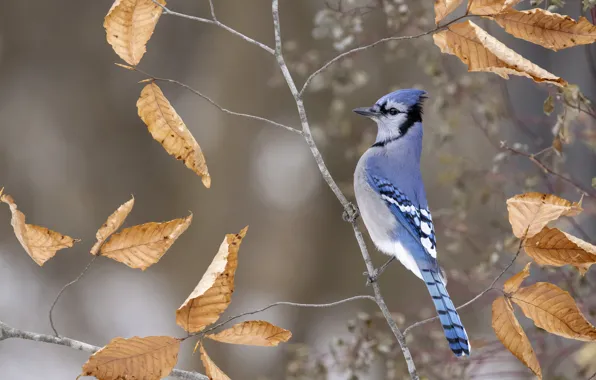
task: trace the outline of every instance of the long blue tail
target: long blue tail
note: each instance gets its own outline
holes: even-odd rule
[[[453,303],[450,298],[445,287],[444,282],[439,273],[430,269],[421,269],[421,273],[424,280],[431,295],[444,330],[449,346],[456,356],[469,356],[471,349],[468,339],[468,337]]]

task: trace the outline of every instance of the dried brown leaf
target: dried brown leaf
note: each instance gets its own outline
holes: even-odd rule
[[[116,0],[110,9],[104,20],[104,27],[106,31],[106,37],[108,42],[119,56],[130,65],[136,66],[140,61],[146,51],[146,45],[152,35],[159,18],[161,16],[163,9],[151,0]],[[165,0],[157,0],[160,4],[165,5]]]
[[[513,276],[507,280],[504,284],[504,293],[513,293],[518,290],[522,283],[530,274],[530,269],[531,263],[527,263],[523,270]]]
[[[509,220],[512,226],[513,232],[516,237],[520,238],[524,237],[529,238],[540,232],[549,222],[557,219],[561,216],[574,216],[580,213],[582,209],[579,203],[568,201],[551,194],[545,194],[534,192],[517,195],[507,200],[507,207],[509,214]]]
[[[435,0],[434,4],[435,16],[435,22],[437,25],[441,21],[448,15],[454,11],[464,0]]]
[[[584,17],[580,17],[579,21],[575,21],[571,17],[562,15],[538,8],[529,10],[519,11],[512,9],[492,17],[508,33],[518,38],[537,44],[555,51],[578,45],[596,43],[596,26],[591,23]]]
[[[470,12],[474,14],[481,15],[492,15],[497,14],[506,10],[510,9],[522,0],[469,0],[468,3],[469,3],[468,7]]]
[[[468,65],[468,71],[492,72],[506,79],[511,75],[525,76],[537,82],[543,82],[553,84],[561,87],[567,85],[566,81],[543,69],[512,50],[489,34],[470,20],[452,25],[447,29],[433,35],[435,44],[445,53],[455,55]]]
[[[528,318],[532,319],[535,325],[551,333],[568,338],[586,341],[596,341],[596,328],[589,322],[585,318],[568,292],[552,284],[543,282],[539,282],[527,287],[520,289],[511,296],[511,300],[521,307],[523,312]]]
[[[165,253],[174,243],[179,236],[186,231],[192,221],[192,214],[187,217],[176,219],[166,222],[158,223],[152,222],[123,229],[122,231],[111,236],[109,240],[101,248],[101,255],[108,257],[123,263],[132,268],[144,270],[150,266],[158,262]]]
[[[115,212],[110,215],[105,223],[99,229],[96,234],[97,241],[92,248],[90,252],[93,255],[97,255],[102,245],[109,236],[121,227],[126,218],[131,211],[134,205],[134,196],[130,200],[120,206]]]
[[[182,160],[186,166],[200,176],[205,187],[210,188],[211,180],[205,160],[204,156],[197,142],[175,110],[168,101],[159,87],[154,83],[150,83],[143,88],[137,103],[138,113],[140,117],[148,127],[149,131],[155,140],[159,142],[170,155],[174,156],[178,160]]]
[[[538,378],[542,379],[542,375],[540,365],[529,340],[514,314],[512,305],[509,300],[501,296],[494,300],[492,307],[492,326],[497,337],[508,350],[533,372]]]
[[[244,227],[238,234],[227,234],[212,262],[194,290],[176,312],[176,323],[187,331],[193,333],[202,331],[207,326],[215,322],[228,306],[231,301],[231,297],[234,290],[234,277],[238,262],[238,253],[242,240],[246,234],[248,227]]]
[[[210,358],[207,353],[202,344],[198,344],[200,345],[200,351],[201,359],[206,370],[206,373],[210,380],[231,380]]]
[[[70,237],[40,226],[25,223],[25,215],[19,210],[13,198],[7,194],[3,194],[0,190],[0,201],[8,204],[12,214],[11,223],[13,227],[15,235],[25,250],[36,263],[41,266],[48,260],[54,256],[58,250],[72,247],[74,243],[78,241]]]
[[[235,325],[228,329],[222,331],[216,334],[210,334],[206,336],[210,339],[225,343],[242,345],[263,346],[276,346],[281,342],[286,342],[290,339],[292,335],[290,331],[276,326],[266,321],[255,320],[251,321],[246,321]]]
[[[94,376],[100,380],[119,380],[123,379],[138,380],[157,380],[168,376],[177,362],[180,345],[180,340],[169,336],[151,336],[147,337],[134,337],[127,339],[118,337],[109,342],[105,347],[93,354],[83,366],[81,376]]]
[[[524,247],[527,254],[532,257],[537,264],[542,265],[563,266],[569,264],[577,267],[583,274],[592,264],[596,263],[596,246],[588,243],[578,238],[554,228],[545,227],[540,233],[529,239],[524,243]]]

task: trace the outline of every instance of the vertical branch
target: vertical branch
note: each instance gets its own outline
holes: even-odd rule
[[[281,70],[284,78],[295,100],[301,123],[303,135],[308,145],[322,175],[328,185],[334,193],[348,215],[366,265],[368,273],[373,274],[375,270],[362,235],[357,225],[354,215],[354,208],[341,191],[332,177],[315,142],[311,132],[301,94],[298,90],[285,62],[282,51],[282,45],[280,27],[278,0],[272,0],[272,9],[275,38],[275,46],[274,55]],[[408,369],[411,379],[415,380],[419,379],[412,356],[406,344],[404,336],[393,319],[382,297],[378,283],[374,282],[372,283],[375,296],[375,300],[382,312],[390,328],[398,341],[407,364]]]

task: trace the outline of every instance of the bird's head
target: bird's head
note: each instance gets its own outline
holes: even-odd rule
[[[378,126],[377,144],[381,144],[398,139],[405,135],[412,129],[420,129],[417,134],[422,135],[421,127],[422,115],[422,104],[426,97],[426,92],[418,89],[401,89],[388,94],[382,97],[371,107],[357,108],[353,110],[357,114],[368,117],[375,121]]]

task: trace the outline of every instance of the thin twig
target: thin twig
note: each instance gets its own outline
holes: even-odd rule
[[[357,300],[366,299],[371,300],[375,303],[375,298],[369,295],[359,295],[337,301],[329,303],[323,304],[308,304],[289,302],[284,301],[276,302],[261,308],[251,311],[246,312],[230,317],[226,320],[215,325],[203,331],[200,335],[204,335],[214,330],[227,324],[232,321],[247,315],[251,315],[259,313],[267,310],[273,307],[280,306],[288,306],[308,308],[325,308],[332,307],[349,302]]]
[[[74,339],[26,331],[13,328],[0,321],[0,341],[7,339],[14,338],[35,341],[65,346],[77,350],[87,352],[92,354],[98,351],[101,347],[96,346],[80,341]],[[209,377],[196,372],[174,369],[170,374],[170,376],[185,380],[209,380]]]
[[[443,25],[435,27],[435,28],[416,35],[404,36],[395,36],[383,38],[370,44],[355,48],[338,55],[326,63],[320,68],[314,72],[307,78],[298,95],[301,97],[310,83],[314,78],[333,64],[342,59],[355,53],[369,49],[386,42],[393,41],[411,40],[435,33],[448,27],[448,26],[465,18],[475,16],[466,14],[456,18],[453,20]]]
[[[291,132],[303,135],[302,131],[274,121],[266,118],[249,114],[241,113],[233,111],[223,107],[210,98],[199,91],[181,82],[172,79],[155,77],[144,71],[138,68],[130,66],[126,66],[146,76],[155,81],[167,82],[175,84],[184,88],[198,96],[202,98],[223,112],[232,115],[251,119],[256,120],[270,124],[287,130]]]
[[[546,165],[533,154],[527,153],[516,149],[509,146],[504,142],[501,143],[501,148],[517,155],[520,155],[528,158],[532,162],[540,168],[543,172],[548,173],[558,178],[559,178],[575,187],[578,190],[587,196],[596,197],[596,192],[593,190],[582,186],[578,184],[573,180],[557,172],[551,168]]]
[[[274,50],[268,46],[249,37],[222,23],[215,18],[215,14],[213,5],[210,1],[211,12],[213,19],[208,19],[189,15],[173,11],[161,4],[156,0],[152,0],[153,2],[161,7],[163,11],[163,14],[175,16],[203,23],[211,24],[220,27],[250,43],[259,47],[264,50],[270,54],[274,54]]]
[[[59,335],[53,321],[53,311],[58,301],[65,290],[70,286],[74,284],[80,280],[89,269],[98,256],[94,254],[92,258],[89,262],[79,275],[72,281],[63,286],[57,295],[53,302],[49,311],[49,319],[51,327],[56,337],[59,337]]]
[[[456,310],[461,309],[471,304],[480,298],[485,294],[491,290],[495,289],[494,286],[498,281],[509,269],[514,264],[520,253],[523,245],[524,239],[520,239],[520,243],[518,247],[517,252],[509,263],[492,282],[489,286],[473,298],[465,303],[457,307]],[[403,332],[404,336],[407,335],[410,330],[414,328],[427,323],[438,319],[440,317],[437,316],[430,318],[414,323],[408,327]]]

